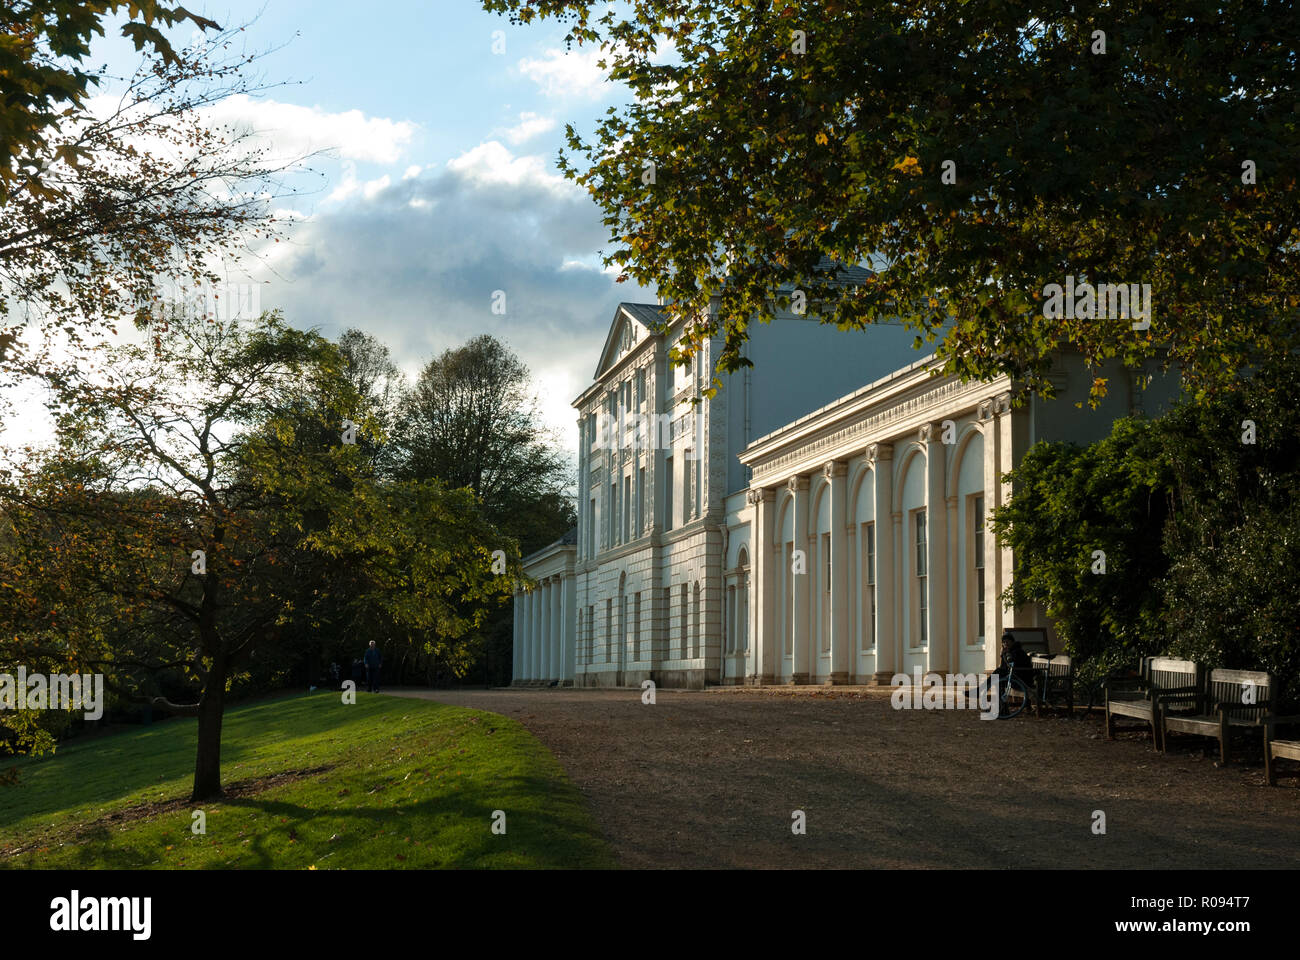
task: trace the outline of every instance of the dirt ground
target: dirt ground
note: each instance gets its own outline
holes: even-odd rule
[[[1277,788],[1264,786],[1260,742],[1242,735],[1234,741],[1236,756],[1226,768],[1218,765],[1217,741],[1171,733],[1169,754],[1155,754],[1147,731],[1133,723],[1113,743],[1105,740],[1099,712],[982,721],[974,710],[892,710],[887,691],[813,688],[723,689],[696,692],[658,691],[656,705],[642,705],[640,690],[572,690],[400,691],[404,694],[496,712],[517,719],[550,749],[582,793],[625,868],[1295,868],[1300,860],[1300,765],[1286,764]],[[806,814],[806,835],[792,833],[794,810]],[[1105,812],[1105,835],[1093,834],[1094,810]]]

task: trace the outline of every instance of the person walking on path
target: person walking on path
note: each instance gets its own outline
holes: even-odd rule
[[[369,646],[364,655],[364,662],[366,670],[368,687],[371,693],[379,693],[380,670],[382,663],[382,656],[374,640],[370,640]]]

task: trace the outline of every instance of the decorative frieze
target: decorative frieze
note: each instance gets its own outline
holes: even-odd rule
[[[791,439],[792,450],[760,463],[751,465],[756,479],[780,472],[794,464],[813,458],[822,451],[853,446],[852,440],[874,433],[878,434],[915,417],[920,413],[960,398],[962,394],[976,394],[982,389],[988,389],[987,384],[973,383],[963,384],[960,380],[950,379],[934,388],[891,404],[873,413],[862,415],[843,427],[806,443]],[[996,405],[999,399],[1009,404],[1010,396],[1008,391],[994,400],[994,412],[999,412]]]

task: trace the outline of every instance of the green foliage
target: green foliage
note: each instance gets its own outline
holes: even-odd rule
[[[298,158],[283,162],[249,130],[212,122],[212,109],[231,96],[251,96],[271,88],[252,72],[260,55],[246,52],[238,26],[225,29],[182,8],[154,2],[26,0],[0,4],[0,375],[44,375],[93,363],[87,351],[98,337],[132,321],[160,339],[170,331],[164,314],[179,300],[199,298],[211,303],[230,278],[229,266],[249,250],[249,241],[273,237],[275,201],[293,190],[283,173],[298,166]],[[147,54],[131,76],[116,77],[85,65],[90,43],[110,18],[127,21],[123,31]],[[194,24],[187,45],[173,49],[159,28]]]
[[[440,653],[463,672],[468,635],[508,598],[518,570],[518,548],[486,522],[474,493],[431,481],[390,482],[378,477],[364,445],[343,442],[343,420],[358,416],[359,436],[376,430],[338,349],[315,333],[292,329],[275,313],[251,323],[214,324],[199,317],[180,317],[166,340],[105,350],[98,367],[51,381],[58,403],[56,446],[31,453],[0,491],[4,521],[0,567],[0,621],[15,638],[0,648],[0,662],[59,661],[92,667],[138,699],[153,697],[170,710],[200,715],[200,757],[196,796],[215,791],[221,707],[226,694],[248,678],[249,665],[275,663],[287,641],[359,621]],[[162,696],[164,679],[178,677],[198,704],[174,703]],[[505,576],[492,575],[491,552],[501,548],[512,565]],[[206,571],[191,566],[196,549],[206,556]],[[200,789],[206,747],[211,765]]]
[[[1300,699],[1300,512],[1300,358],[1292,357],[1264,365],[1234,391],[1208,400],[1187,399],[1159,420],[1117,420],[1110,436],[1093,445],[1037,444],[1010,475],[1015,496],[991,521],[999,538],[1014,551],[1014,581],[1004,600],[1011,604],[1042,603],[1068,648],[1085,663],[1084,676],[1135,663],[1141,655],[1181,655],[1213,667],[1269,670],[1279,679],[1285,698]],[[1091,551],[1105,550],[1107,574],[1091,573]]]
[[[1300,338],[1300,194],[1292,160],[1300,151],[1293,36],[1300,35],[1300,8],[1197,0],[1162,6],[1127,0],[1097,11],[1063,0],[1026,8],[1014,3],[902,4],[877,0],[653,0],[611,5],[593,0],[480,0],[485,8],[524,23],[551,17],[567,25],[569,41],[600,46],[611,78],[631,88],[633,104],[609,110],[589,137],[570,126],[560,169],[588,190],[602,211],[611,242],[605,261],[645,286],[657,286],[674,317],[689,319],[688,348],[705,336],[726,335],[720,370],[742,367],[749,323],[801,288],[823,321],[855,329],[896,315],[925,334],[952,321],[940,352],[949,373],[984,378],[1007,373],[1044,392],[1053,349],[1071,343],[1096,368],[1114,356],[1134,366],[1149,358],[1178,364],[1198,392],[1224,387],[1244,365],[1287,352]],[[1128,319],[1047,319],[1041,290],[1069,275],[1095,283],[1150,283],[1154,308],[1150,330],[1134,332]],[[872,280],[847,288],[821,258],[875,269]],[[1256,166],[1256,183],[1242,182],[1247,159]],[[1096,30],[1105,31],[1105,53],[1093,52]],[[955,182],[943,182],[945,161],[953,161]]]
[[[122,34],[132,40],[137,51],[152,50],[166,64],[178,63],[177,55],[157,25],[173,26],[187,20],[202,29],[220,29],[216,23],[182,8],[145,0],[27,0],[0,6],[0,77],[4,78],[4,97],[0,99],[0,207],[7,201],[11,185],[26,177],[25,162],[46,152],[57,124],[84,104],[98,78],[83,66],[92,39],[104,33],[103,22],[109,16],[128,9],[130,18],[122,27]]]
[[[394,421],[391,463],[396,476],[411,479],[437,479],[449,487],[467,489],[479,497],[484,515],[525,556],[554,542],[576,524],[576,515],[568,489],[572,481],[571,465],[552,432],[543,425],[527,367],[502,342],[489,335],[480,335],[458,348],[447,350],[427,363],[413,387],[398,400]],[[508,684],[512,667],[512,611],[503,607],[489,617],[475,637],[476,645],[468,663],[451,664],[437,657],[426,665],[425,676],[434,681],[463,677],[479,683]]]
[[[1117,421],[1110,436],[1088,447],[1059,443],[1040,443],[1031,448],[1011,476],[1014,493],[1010,502],[992,516],[993,531],[1013,550],[1016,572],[1003,600],[1012,606],[1040,602],[1054,621],[1067,650],[1100,672],[1164,650],[1168,642],[1161,628],[1161,605],[1154,586],[1167,569],[1160,536],[1168,512],[1164,488],[1168,478],[1158,461],[1152,423],[1135,419]],[[1105,574],[1094,573],[1095,550],[1105,554]]]
[[[1300,513],[1296,499],[1300,489],[1300,359],[1269,363],[1243,384],[1241,392],[1211,404],[1187,405],[1174,411],[1162,424],[1164,457],[1173,467],[1175,513],[1166,529],[1166,550],[1173,564],[1161,588],[1177,652],[1230,668],[1266,669],[1280,677],[1289,698],[1300,700],[1300,562]],[[1254,425],[1255,443],[1244,442],[1247,421]]]

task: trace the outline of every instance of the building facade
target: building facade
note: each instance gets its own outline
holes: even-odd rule
[[[1076,358],[1060,357],[1053,375],[1057,398],[1012,404],[1017,387],[1009,378],[967,383],[938,374],[933,356],[917,357],[911,332],[895,326],[847,333],[790,315],[751,329],[750,368],[727,377],[713,398],[705,398],[717,342],[705,343],[688,369],[668,365],[668,354],[682,330],[656,331],[662,318],[654,305],[619,305],[591,387],[577,399],[579,446],[578,528],[573,536],[524,560],[525,573],[537,584],[516,594],[516,683],[637,686],[646,678],[672,688],[716,684],[887,683],[896,671],[981,671],[998,665],[997,637],[1005,626],[1049,626],[1041,609],[1004,610],[999,599],[1010,582],[1011,556],[988,531],[988,518],[1011,494],[1002,478],[1038,438],[1089,442],[1107,434],[1116,416],[1167,405],[1177,393],[1176,378],[1112,371],[1111,392],[1100,410],[1078,409],[1092,381]]]

